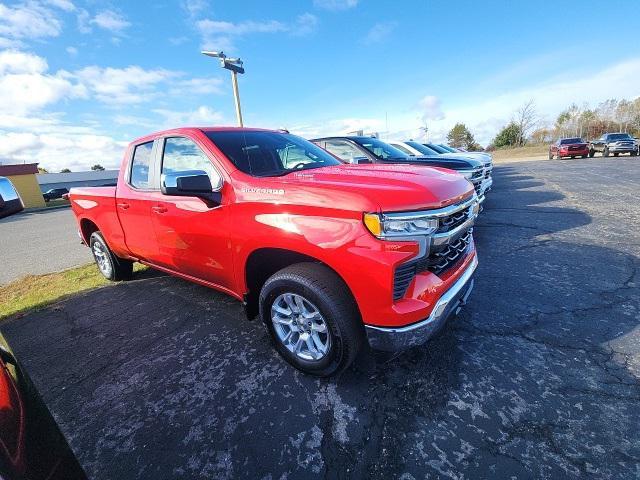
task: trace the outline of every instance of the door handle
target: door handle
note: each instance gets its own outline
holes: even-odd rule
[[[151,210],[156,213],[164,213],[168,211],[168,209],[164,206],[155,206],[151,207]]]
[[[121,203],[117,203],[118,208],[125,210],[129,208],[130,208],[130,204],[126,203],[127,202],[123,202]]]

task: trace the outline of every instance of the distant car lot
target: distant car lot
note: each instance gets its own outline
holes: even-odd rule
[[[4,284],[29,274],[37,274],[48,273],[92,262],[92,256],[88,249],[80,244],[76,231],[77,227],[71,209],[65,208],[31,213],[24,213],[0,220],[0,256],[2,263],[0,270],[0,284]]]
[[[262,325],[244,320],[239,303],[216,292],[167,276],[151,276],[81,294],[47,310],[5,324],[4,330],[91,478],[259,478],[270,474],[273,478],[404,477],[491,478],[497,476],[524,478],[634,478],[640,461],[640,325],[639,312],[640,232],[634,227],[640,217],[636,196],[640,182],[639,158],[598,158],[584,160],[523,162],[495,166],[493,191],[474,231],[481,263],[470,303],[431,343],[398,356],[364,356],[340,378],[326,381],[304,376],[282,362],[270,348]]]

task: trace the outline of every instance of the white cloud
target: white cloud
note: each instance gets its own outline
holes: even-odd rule
[[[180,73],[163,69],[146,70],[138,66],[130,66],[122,69],[107,67],[90,66],[80,70],[74,74],[91,92],[98,100],[107,104],[137,104],[152,100],[158,95],[157,85],[171,80],[181,75]]]
[[[0,3],[0,45],[8,46],[11,45],[20,45],[23,40],[38,39],[58,36],[61,31],[61,23],[57,17],[48,9],[36,2],[30,2],[12,7]]]
[[[221,78],[213,77],[198,77],[189,79],[172,82],[172,87],[168,90],[171,95],[218,94],[222,93],[222,86],[224,82]]]
[[[358,0],[314,0],[312,4],[318,8],[334,11],[346,10],[354,7],[358,5]]]
[[[309,13],[305,13],[298,16],[294,24],[290,28],[290,33],[295,36],[305,36],[314,33],[317,29],[319,23],[318,18],[314,15]]]
[[[206,106],[201,106],[194,110],[184,111],[178,111],[166,109],[154,109],[153,112],[163,118],[157,129],[163,129],[174,128],[179,125],[194,126],[209,126],[222,124],[224,118],[221,113]]]
[[[76,8],[74,4],[69,0],[44,0],[44,3],[49,5],[63,10],[69,12],[74,11]]]
[[[197,20],[195,24],[197,29],[201,36],[203,49],[218,50],[232,50],[234,47],[234,39],[248,35],[255,34],[263,34],[286,33],[295,36],[303,36],[311,34],[317,29],[318,21],[317,17],[309,13],[300,14],[292,23],[285,23],[277,20],[257,21],[249,20],[236,23],[232,22],[208,19],[208,18]]]
[[[444,113],[441,108],[440,101],[436,96],[428,95],[420,100],[419,104],[422,114],[422,118],[424,121],[431,120],[440,120],[444,119]]]
[[[61,70],[53,74],[46,73],[48,67],[45,60],[35,55],[16,51],[1,51],[0,56],[0,110],[9,111],[20,116],[67,98],[86,97],[86,91],[83,85],[75,82],[71,74]]]
[[[293,133],[308,138],[319,137],[333,135],[342,135],[362,130],[366,133],[380,132],[385,127],[384,123],[381,119],[369,118],[354,118],[343,118],[324,121],[320,121],[299,125],[285,126],[282,128],[287,128]]]
[[[560,112],[572,103],[581,104],[587,100],[592,107],[611,97],[632,99],[640,96],[640,58],[635,58],[596,70],[589,74],[576,75],[572,72],[567,72],[537,83],[490,97],[479,93],[474,96],[460,99],[458,104],[441,107],[438,101],[429,105],[422,103],[414,119],[404,118],[405,125],[418,125],[420,119],[427,120],[432,140],[442,141],[456,122],[464,122],[481,144],[487,145],[499,130],[511,119],[515,110],[530,99],[534,100],[537,112],[551,124]],[[442,110],[442,116],[434,115],[434,104],[436,113]],[[403,124],[397,119],[396,124]]]
[[[105,10],[98,13],[89,23],[94,24],[101,28],[111,31],[113,33],[120,33],[131,25],[131,23],[125,19],[125,17],[119,13],[112,10]]]
[[[77,27],[79,32],[84,34],[88,34],[92,31],[90,23],[91,17],[88,11],[84,9],[80,9],[77,14]]]
[[[78,54],[78,50],[76,47],[70,46],[65,49],[68,54],[72,56],[76,56]]]
[[[362,41],[366,45],[370,45],[381,42],[387,39],[395,29],[397,27],[397,23],[392,21],[388,21],[384,22],[379,22],[374,25],[370,29],[365,36]]]

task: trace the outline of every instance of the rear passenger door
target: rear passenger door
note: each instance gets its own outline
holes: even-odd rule
[[[130,252],[137,258],[151,262],[156,258],[158,249],[154,237],[151,233],[153,229],[151,215],[151,206],[159,192],[159,185],[157,181],[156,143],[152,140],[134,146],[130,153],[130,159],[124,176],[125,182],[118,186],[116,197],[116,209],[124,234],[126,244]]]
[[[225,288],[233,288],[233,271],[231,257],[228,198],[223,187],[221,204],[214,207],[208,206],[202,198],[181,196],[161,195],[151,208],[156,242],[159,250],[158,261],[160,265],[170,269]],[[182,135],[160,139],[158,147],[161,159],[161,175],[169,173],[176,174],[182,171],[203,170],[209,175],[212,185],[218,184],[221,177],[220,172],[204,150],[194,139]]]

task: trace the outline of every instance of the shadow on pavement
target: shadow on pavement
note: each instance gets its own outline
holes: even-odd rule
[[[259,478],[270,474],[275,478],[349,477],[396,478],[403,474],[481,478],[498,476],[580,478],[590,475],[614,478],[637,476],[640,451],[639,385],[607,343],[637,329],[638,297],[633,287],[638,260],[611,249],[580,243],[580,229],[590,228],[591,217],[563,204],[563,194],[516,167],[495,167],[495,186],[475,231],[480,260],[476,288],[466,309],[426,346],[395,356],[364,353],[352,368],[336,380],[320,380],[300,374],[277,357],[260,322],[246,322],[240,304],[227,296],[171,277],[142,278],[78,295],[48,309],[2,325],[5,333],[91,478]]]

